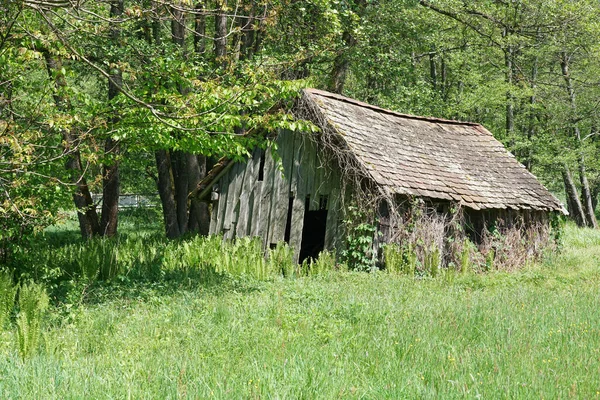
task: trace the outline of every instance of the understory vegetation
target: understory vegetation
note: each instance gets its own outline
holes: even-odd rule
[[[435,277],[382,270],[371,273],[352,272],[337,264],[329,253],[311,265],[293,266],[286,246],[272,249],[268,260],[261,259],[255,242],[224,243],[218,238],[190,238],[169,242],[153,235],[152,212],[141,210],[125,216],[123,233],[114,239],[85,243],[78,239],[74,223],[48,230],[18,253],[12,266],[0,275],[0,398],[212,398],[473,398],[599,398],[600,387],[596,378],[600,371],[600,309],[596,306],[600,293],[600,232],[566,225],[562,250],[512,273],[494,270],[484,273],[441,269]],[[16,273],[24,277],[15,284]]]

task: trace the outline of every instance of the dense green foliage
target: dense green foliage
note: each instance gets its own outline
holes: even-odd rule
[[[150,192],[161,183],[155,151],[167,151],[171,158],[175,187],[183,178],[180,154],[240,158],[253,146],[264,146],[269,134],[280,127],[302,130],[309,126],[293,121],[286,113],[300,87],[311,86],[337,91],[384,107],[410,113],[471,120],[484,124],[556,193],[565,192],[573,217],[582,225],[594,226],[593,213],[599,189],[597,154],[599,35],[597,22],[600,10],[595,1],[530,0],[477,2],[409,0],[327,0],[295,2],[289,0],[220,2],[121,0],[70,3],[31,1],[2,3],[0,12],[0,237],[3,258],[14,241],[54,221],[60,208],[68,207],[72,193],[111,191]],[[110,226],[109,237],[116,231],[116,216],[107,213],[101,224]],[[572,176],[573,194],[567,190],[566,172]],[[105,226],[96,229],[86,237],[107,233]],[[78,209],[88,211],[96,206],[89,201]],[[120,169],[120,182],[109,180]],[[187,225],[175,236],[187,232]]]
[[[551,397],[595,398],[598,389],[596,375],[600,348],[599,311],[595,304],[600,293],[600,273],[595,261],[600,255],[600,235],[595,231],[566,226],[563,253],[514,273],[440,273],[439,277],[417,279],[393,272],[361,273],[333,270],[334,261],[326,255],[318,275],[290,274],[283,279],[281,268],[263,276],[238,269],[211,273],[199,265],[212,263],[212,250],[194,239],[163,243],[183,256],[187,245],[199,246],[195,261],[170,264],[166,260],[156,269],[161,279],[134,279],[126,274],[109,282],[91,282],[83,276],[78,296],[53,298],[51,309],[41,314],[39,347],[22,352],[19,339],[24,312],[34,316],[36,308],[31,296],[19,301],[22,308],[0,332],[0,393],[4,398],[21,397],[46,398],[84,397],[103,398],[126,397],[256,398],[263,397],[325,398],[344,397],[390,398]],[[124,220],[126,237],[110,239],[118,253],[140,254],[140,264],[151,251],[163,251],[156,237],[151,250],[130,249],[124,242],[135,243],[135,228],[147,239],[141,217]],[[79,241],[76,232],[63,228],[59,235],[64,242]],[[53,253],[65,257],[67,245]],[[56,233],[46,233],[46,240],[57,240]],[[49,251],[41,245],[38,256]],[[247,248],[238,255],[254,253]]]

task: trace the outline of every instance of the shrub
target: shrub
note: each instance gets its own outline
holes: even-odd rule
[[[376,260],[376,254],[374,250],[374,240],[378,230],[373,223],[367,222],[371,219],[368,212],[360,209],[354,205],[349,205],[346,210],[346,216],[344,223],[346,230],[346,236],[345,247],[341,254],[342,258],[351,269],[359,271],[370,271],[375,268]]]

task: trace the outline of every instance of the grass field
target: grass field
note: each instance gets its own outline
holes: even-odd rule
[[[92,399],[151,398],[293,398],[395,398],[537,398],[600,398],[600,233],[567,226],[561,254],[515,273],[448,275],[432,279],[418,279],[381,273],[370,274],[334,271],[311,277],[261,279],[229,276],[197,283],[188,277],[175,283],[158,280],[93,287],[94,294],[78,304],[61,305],[51,309],[44,326],[40,350],[24,360],[17,354],[14,331],[7,329],[0,333],[0,398],[88,398]]]

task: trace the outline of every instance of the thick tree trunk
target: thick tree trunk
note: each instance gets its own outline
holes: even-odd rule
[[[202,1],[197,3],[195,7],[194,32],[194,49],[196,53],[203,54],[206,49],[206,17],[204,13],[205,7],[205,3],[206,2]]]
[[[120,190],[119,162],[120,150],[120,142],[110,137],[105,140],[105,155],[109,155],[111,159],[103,165],[103,188],[102,213],[100,225],[101,235],[109,237],[113,236],[117,233],[118,223],[118,206]],[[110,72],[110,77],[108,83],[108,98],[109,102],[115,98],[119,94],[122,83],[122,71],[116,67],[113,67]],[[110,18],[118,18],[124,13],[124,4],[123,0],[112,0],[110,10]],[[116,23],[111,26],[110,34],[113,45],[118,46],[121,35],[120,26]],[[117,123],[119,119],[118,115],[114,115],[111,120],[112,125]]]
[[[179,151],[172,152],[171,163],[174,181],[174,191],[179,229],[181,234],[185,234],[188,230],[188,182],[189,176],[187,162],[187,154]]]
[[[509,89],[506,95],[506,126],[505,126],[507,137],[511,138],[514,131],[514,100],[511,92],[513,83],[513,64],[514,50],[512,46],[508,46],[508,47],[505,51],[505,56],[506,82],[509,88]]]
[[[433,90],[436,91],[437,89],[437,67],[435,58],[435,54],[434,52],[430,52],[429,56],[430,72],[430,77]]]
[[[334,60],[333,66],[330,77],[329,91],[336,93],[342,94],[350,64],[350,51],[356,44],[356,40],[350,32],[346,31],[343,34],[344,50],[339,53]]]
[[[595,215],[594,211],[593,198],[589,183],[587,177],[585,166],[585,162],[582,155],[579,164],[579,169],[580,181],[582,188],[582,198],[583,206],[586,217],[587,224],[591,227],[597,229],[598,225]]]
[[[242,41],[240,55],[241,59],[252,59],[254,51],[255,29],[254,24],[255,21],[254,16],[255,10],[253,6],[249,16],[244,22],[242,29]]]
[[[208,235],[209,231],[210,217],[208,206],[208,203],[200,201],[194,197],[190,199],[190,207],[188,225],[188,229],[193,232],[197,232],[202,235]],[[206,157],[188,154],[187,164],[190,172],[188,184],[188,193],[192,192],[206,175]]]
[[[98,215],[86,180],[83,174],[80,152],[77,148],[78,144],[78,138],[76,134],[68,129],[62,129],[64,152],[67,154],[65,166],[66,170],[71,173],[71,181],[75,186],[75,191],[73,194],[73,200],[76,207],[79,225],[82,238],[88,239],[100,233],[100,227]],[[68,101],[64,96],[63,93],[67,85],[66,79],[62,73],[62,64],[60,60],[53,56],[47,51],[43,51],[49,77],[54,80],[56,92],[53,96],[56,107],[60,111],[66,111],[69,106]]]
[[[108,138],[105,143],[105,154],[109,154],[113,156],[112,162],[103,164],[103,188],[102,211],[101,221],[100,225],[101,235],[108,237],[114,236],[117,232],[118,222],[118,206],[120,190],[119,162],[117,158],[120,153],[120,145],[118,141]]]
[[[188,195],[196,186],[204,176],[206,172],[206,165],[204,157],[200,157],[193,154],[180,151],[172,151],[160,150],[155,153],[158,172],[157,184],[163,210],[166,234],[170,238],[176,238],[188,232],[196,232],[207,235],[210,221],[207,204],[201,203],[195,199],[188,199]],[[199,52],[204,52],[205,17],[202,13],[204,6],[204,2],[198,2],[195,8],[198,13],[194,22],[194,49]],[[173,19],[171,23],[171,33],[173,42],[181,47],[185,47],[185,16],[173,9]],[[215,32],[216,41],[220,39],[219,33]],[[227,26],[224,25],[225,33],[221,36],[225,37]],[[182,93],[186,88],[180,88]]]
[[[157,150],[155,154],[158,176],[157,185],[162,207],[166,233],[167,237],[171,239],[179,237],[181,233],[179,229],[179,225],[177,219],[176,205],[174,197],[174,187],[171,169],[171,162],[169,153],[165,150]]]
[[[448,94],[448,90],[447,84],[448,86],[447,71],[447,66],[444,54],[442,54],[441,63],[441,70],[442,96],[445,102],[447,101]]]
[[[566,52],[562,52],[560,61],[562,73],[565,83],[570,102],[573,118],[571,122],[574,133],[578,143],[579,151],[578,166],[582,191],[583,210],[585,215],[586,225],[594,228],[598,228],[598,224],[595,216],[591,192],[586,173],[585,159],[583,151],[583,143],[580,130],[576,118],[577,111],[576,100],[576,96],[570,73],[570,57]]]
[[[226,66],[227,46],[227,15],[224,10],[226,6],[226,0],[217,0],[217,6],[215,18],[215,60],[219,63],[224,67]]]
[[[185,16],[184,12],[179,9],[175,7],[171,7],[171,13],[173,17],[171,21],[171,30],[172,42],[178,44],[185,54]]]
[[[564,184],[568,210],[571,218],[575,221],[577,225],[582,227],[587,226],[587,223],[584,211],[578,195],[577,187],[575,186],[574,182],[570,173],[569,167],[565,164],[562,171],[563,181]]]

